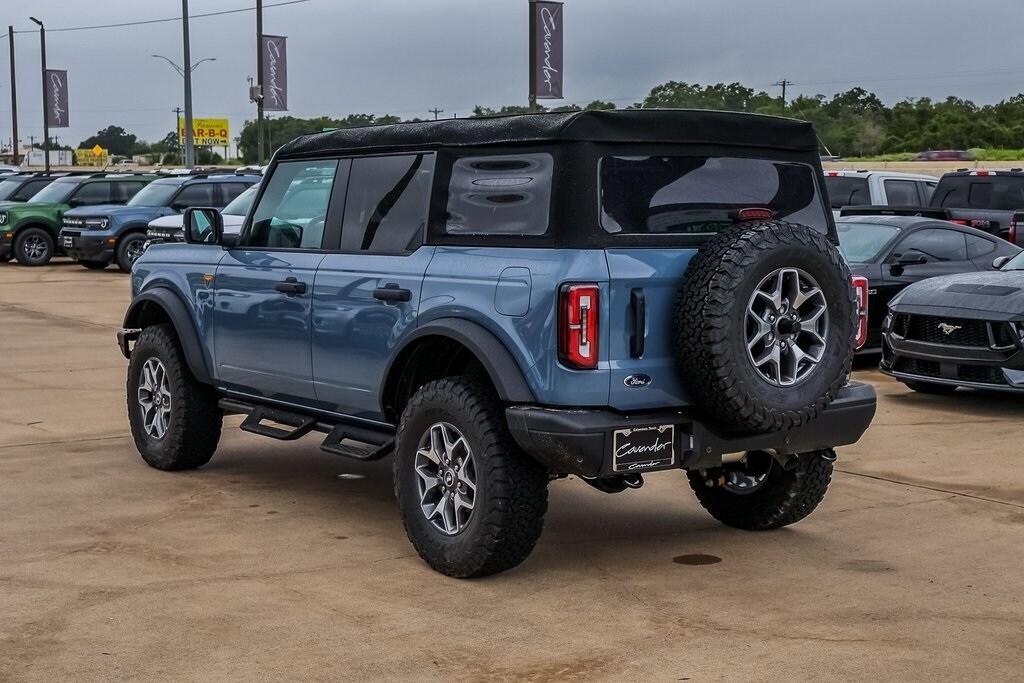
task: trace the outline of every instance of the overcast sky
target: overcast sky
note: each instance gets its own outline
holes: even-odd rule
[[[1024,0],[567,0],[565,6],[565,103],[609,98],[621,107],[641,99],[653,85],[669,80],[708,83],[737,81],[764,90],[783,77],[796,83],[790,93],[834,93],[860,84],[890,102],[909,97],[958,95],[984,104],[1024,91]],[[433,106],[464,116],[475,105],[525,104],[527,85],[527,0],[311,0],[300,4],[264,9],[264,32],[289,36],[290,113],[299,116],[367,113],[425,117]],[[180,0],[2,0],[0,24],[24,31],[36,28],[27,18],[32,14],[47,23],[48,67],[69,69],[71,128],[51,131],[71,146],[108,124],[119,124],[147,141],[160,138],[175,126],[172,109],[182,103],[182,80],[166,64],[149,56],[155,52],[182,62],[181,22],[130,27],[61,32],[59,28],[181,16]],[[217,58],[194,71],[195,116],[229,116],[235,137],[243,121],[256,115],[248,100],[246,77],[255,72],[255,14],[248,12],[191,20],[192,59]],[[20,136],[41,136],[41,118],[38,34],[16,33]],[[8,45],[0,40],[0,138],[10,137]],[[190,0],[191,14],[253,6],[255,0]]]

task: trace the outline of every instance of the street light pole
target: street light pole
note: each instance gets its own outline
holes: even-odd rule
[[[258,144],[257,165],[262,164],[264,157],[264,117],[263,82],[264,78],[262,52],[262,35],[263,31],[262,18],[262,0],[256,0],[256,35],[257,69],[257,138]]]
[[[34,17],[30,17],[30,20],[37,24],[40,28],[41,64],[42,99],[43,107],[43,125],[44,139],[43,143],[44,161],[44,167],[46,172],[50,172],[49,141],[49,128],[48,124],[49,106],[49,94],[46,79],[46,53],[45,30],[44,23]]]
[[[187,169],[193,167],[195,162],[194,152],[191,71],[189,27],[188,0],[182,0],[183,42],[183,62],[185,66],[184,73],[185,144],[184,157],[184,164]]]
[[[13,27],[9,25],[8,32],[10,55],[11,108],[12,120],[12,159],[14,165],[19,165],[19,146],[16,85],[15,50],[14,42],[15,38]]]

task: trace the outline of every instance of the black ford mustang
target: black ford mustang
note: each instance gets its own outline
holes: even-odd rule
[[[950,393],[960,386],[995,390],[1024,392],[1024,252],[1012,258],[1001,257],[996,260],[997,271],[954,275],[935,278],[907,287],[891,301],[889,312],[883,323],[883,356],[880,368],[916,391],[931,393]]]
[[[1014,256],[1021,251],[1018,247],[983,231],[946,221],[918,216],[900,215],[861,215],[841,218],[836,222],[841,249],[853,274],[867,277],[869,284],[868,340],[860,353],[880,351],[881,344],[881,327],[890,300],[909,285],[933,277],[961,273],[974,273],[993,270],[993,259]]]

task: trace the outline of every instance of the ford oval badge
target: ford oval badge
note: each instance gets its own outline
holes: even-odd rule
[[[624,378],[623,382],[626,387],[632,388],[636,388],[648,386],[652,381],[651,377],[645,374],[640,373],[630,375]]]

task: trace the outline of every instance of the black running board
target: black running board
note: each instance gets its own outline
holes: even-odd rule
[[[241,425],[241,430],[283,441],[295,440],[313,431],[328,434],[319,448],[325,452],[363,461],[377,460],[391,453],[394,447],[394,433],[386,428],[331,420],[269,406],[251,403],[235,399],[224,398],[219,401],[219,405],[226,413],[245,414],[246,418]],[[266,420],[277,425],[263,424]]]

